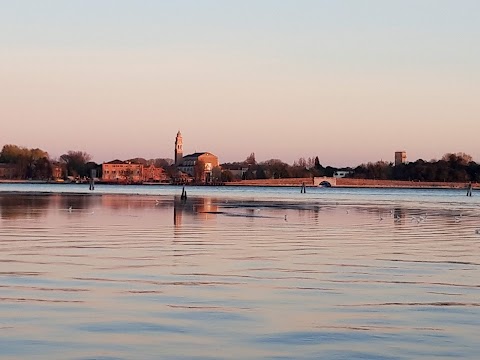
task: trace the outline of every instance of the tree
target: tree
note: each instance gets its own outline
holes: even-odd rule
[[[267,177],[265,170],[263,166],[259,165],[257,168],[256,174],[256,178],[259,179],[266,179]]]
[[[40,179],[44,180],[51,179],[52,177],[52,167],[51,163],[47,157],[43,157],[36,160],[33,164],[32,169],[31,178],[36,179]]]
[[[146,159],[139,157],[138,157],[131,159],[127,160],[127,162],[131,162],[133,164],[141,164],[145,166],[148,163]]]
[[[393,172],[393,164],[383,161],[378,161],[374,163],[370,162],[366,164],[363,164],[355,168],[355,173],[354,178],[372,179],[391,179]],[[327,167],[327,176],[332,176],[329,173],[330,167]]]
[[[267,175],[267,178],[287,178],[289,177],[288,164],[287,164],[282,161],[278,159],[271,159],[259,164],[263,166]]]
[[[476,182],[480,181],[480,165],[472,161],[473,162],[470,162],[466,170],[468,174],[470,181]]]
[[[90,177],[93,169],[94,170],[96,171],[96,177],[101,177],[102,172],[102,168],[101,164],[98,164],[94,162],[90,161],[86,163],[84,169],[85,167],[85,172],[87,177]]]
[[[306,165],[307,169],[311,169],[315,167],[315,159],[311,157],[310,156],[307,160],[307,164]]]
[[[253,152],[246,158],[245,163],[246,165],[251,166],[255,166],[257,163],[255,157],[255,153]]]
[[[307,166],[307,160],[306,162],[305,158],[301,157],[297,160],[299,161],[294,161],[293,166],[295,167],[299,167],[306,168]]]
[[[255,174],[249,167],[248,170],[243,173],[242,178],[244,180],[252,180],[256,178],[255,175]]]
[[[308,164],[306,159],[302,157],[295,161],[294,160],[293,166],[288,169],[289,173],[289,177],[297,178],[310,177],[311,173],[308,169]],[[310,159],[311,163],[313,163],[313,159],[311,157]]]
[[[89,176],[85,167],[86,163],[90,161],[92,157],[88,153],[81,151],[68,151],[67,154],[60,155],[60,160],[65,164],[69,175],[76,177],[78,176],[83,177]]]
[[[9,145],[4,145],[0,154],[0,162],[6,163],[17,164],[24,160],[28,158],[30,153],[28,149],[24,147],[20,147],[16,145],[8,144]]]
[[[217,166],[212,169],[212,181],[215,182],[221,181],[222,174],[222,170],[221,167]]]
[[[221,181],[224,182],[229,182],[233,181],[234,177],[232,172],[229,170],[223,170],[221,173]]]
[[[169,158],[158,158],[150,160],[149,161],[149,162],[153,160],[153,162],[154,166],[163,168],[165,169],[170,166],[174,163],[174,160]]]
[[[472,162],[472,156],[462,152],[457,152],[459,153],[446,153],[441,159],[448,162],[452,165],[461,165],[465,166]]]
[[[29,149],[25,147],[20,147],[16,145],[9,144],[3,146],[2,150],[0,153],[0,162],[14,164],[17,172],[20,178],[47,179],[51,177],[51,167],[48,153],[38,148],[33,149]]]

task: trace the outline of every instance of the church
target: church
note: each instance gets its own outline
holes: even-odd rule
[[[183,156],[183,139],[180,131],[178,130],[175,141],[175,164],[178,170],[189,175],[189,176],[193,177],[196,182],[206,183],[210,183],[215,180],[213,174],[214,169],[219,167],[219,161],[217,156],[209,152],[197,152]]]

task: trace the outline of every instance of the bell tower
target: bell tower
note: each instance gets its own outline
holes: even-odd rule
[[[183,157],[183,141],[182,136],[180,131],[178,131],[176,136],[175,145],[175,165],[177,166],[181,164]]]

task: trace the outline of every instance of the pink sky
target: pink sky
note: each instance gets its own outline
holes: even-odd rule
[[[407,150],[408,160],[440,158],[446,152],[467,152],[480,162],[480,149],[478,145],[480,101],[479,49],[472,46],[480,27],[469,15],[476,3],[465,2],[462,8],[451,2],[448,14],[424,5],[417,10],[426,17],[410,12],[398,3],[387,5],[376,2],[378,12],[394,24],[372,17],[361,5],[342,6],[328,5],[330,13],[324,14],[323,5],[306,2],[294,11],[284,4],[270,18],[264,4],[252,8],[254,15],[244,24],[234,10],[212,1],[218,11],[212,13],[193,3],[196,12],[170,4],[122,5],[107,18],[110,9],[101,6],[88,25],[81,22],[90,10],[58,1],[55,6],[63,18],[56,18],[38,5],[27,12],[27,5],[2,5],[5,15],[0,17],[0,39],[7,45],[0,50],[0,120],[0,146],[10,143],[30,147],[40,147],[55,157],[69,150],[86,150],[97,162],[135,157],[173,157],[175,134],[180,129],[183,135],[185,152],[209,151],[219,156],[221,162],[242,161],[253,151],[259,161],[275,158],[291,163],[300,157],[319,156],[322,165],[345,166],[380,160],[392,161],[395,150]],[[158,24],[154,16],[146,16],[152,10],[169,14],[177,20]],[[248,10],[239,5],[239,12]]]

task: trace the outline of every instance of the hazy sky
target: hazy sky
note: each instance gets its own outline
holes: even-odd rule
[[[183,135],[185,152],[210,151],[219,156],[221,162],[242,161],[253,151],[259,161],[277,157],[289,163],[299,158],[318,155],[322,164],[338,166],[358,164],[382,159],[392,161],[395,150],[407,150],[408,160],[440,158],[445,152],[467,152],[480,162],[480,0],[454,0],[377,0],[325,1],[319,0],[157,1],[87,0],[77,1],[0,0],[0,147],[7,143],[42,148],[55,157],[69,150],[86,150],[97,162],[135,157],[173,157],[175,134],[180,129]]]

